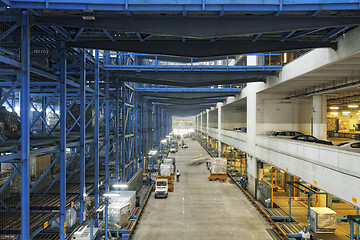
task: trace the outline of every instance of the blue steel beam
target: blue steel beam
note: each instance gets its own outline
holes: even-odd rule
[[[27,11],[22,11],[21,20],[21,38],[22,42],[21,47],[21,81],[22,85],[21,94],[20,112],[21,116],[21,239],[26,240],[30,239],[30,123],[30,104],[29,106],[30,98],[30,29],[29,16]]]
[[[45,2],[40,0],[31,1],[27,0],[11,0],[11,8],[51,9],[68,9],[79,10],[88,9],[106,11],[116,11],[131,12],[135,11],[162,12],[170,11],[183,12],[183,11],[190,12],[194,11],[201,12],[214,11],[218,12],[237,11],[264,11],[268,12],[289,11],[316,11],[320,10],[324,11],[331,10],[359,10],[359,3],[355,1],[347,0],[326,1],[316,0],[311,1],[291,0],[278,1],[276,0],[263,0],[243,1],[239,0],[231,1],[227,1],[217,0],[209,2],[201,0],[196,0],[188,1],[184,0],[173,2],[175,1],[164,1],[158,0],[152,1],[134,0],[130,3],[126,0],[119,1],[115,0],[105,1],[99,1],[91,2],[87,0],[78,0],[65,3],[60,1],[53,0],[49,0]]]
[[[109,134],[110,128],[110,105],[109,107],[110,102],[109,87],[110,77],[110,73],[106,70],[105,77],[105,85],[106,83],[105,90],[105,139],[105,148],[106,146],[105,155],[105,173],[105,192],[107,192],[110,190],[109,187],[109,179],[110,175],[109,172],[110,144]]]
[[[85,170],[86,172],[85,165],[85,137],[86,123],[85,114],[86,108],[85,110],[86,105],[85,104],[86,94],[85,90],[86,78],[86,62],[85,53],[81,51],[80,58],[80,94],[80,150],[80,203],[80,223],[83,223],[84,219],[85,205],[85,197],[86,193],[85,188]]]
[[[155,92],[174,93],[234,93],[241,92],[241,88],[137,88],[136,91],[139,92],[145,93],[146,92]]]
[[[95,121],[94,134],[94,165],[95,163],[94,172],[95,184],[94,189],[95,187],[94,194],[94,198],[95,205],[94,207],[96,210],[99,205],[99,113],[100,115],[99,108],[99,77],[100,79],[99,72],[99,50],[95,50],[95,67],[94,82],[95,88],[94,103],[94,117]],[[99,226],[98,225],[98,221],[95,222],[95,227]]]
[[[350,28],[351,27],[337,27],[339,28],[335,28],[330,31],[322,37],[321,37],[320,41],[323,42],[325,42],[343,32],[344,32]]]
[[[125,158],[126,150],[126,142],[125,138],[126,132],[126,107],[125,103],[126,99],[125,94],[126,94],[125,89],[125,84],[126,83],[122,82],[122,86],[121,88],[122,92],[121,96],[122,95],[121,105],[122,109],[121,114],[122,112],[122,140],[121,149],[122,155],[121,153],[122,159],[122,175],[121,179],[122,183],[125,183],[126,181],[126,170],[127,170],[125,166],[126,164],[126,156]]]
[[[119,159],[120,153],[119,149],[120,145],[119,133],[120,129],[120,100],[119,102],[120,98],[119,79],[117,78],[114,80],[116,81],[115,98],[115,117],[116,121],[115,126],[115,183],[118,183],[119,179]]]
[[[60,240],[65,240],[66,236],[66,176],[66,118],[67,109],[66,92],[67,87],[66,84],[66,56],[65,43],[61,41],[60,55],[61,59],[60,60],[60,115],[61,113],[60,122],[60,231],[59,236],[60,234]]]

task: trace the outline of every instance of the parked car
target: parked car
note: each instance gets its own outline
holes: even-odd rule
[[[188,145],[184,144],[183,143],[182,148],[188,148]]]
[[[304,135],[303,133],[296,131],[272,131],[267,134],[270,136],[275,137],[279,136],[280,137],[284,137],[289,138],[300,135]]]
[[[337,146],[338,146],[345,149],[352,149],[360,152],[360,141],[347,141],[336,145]]]
[[[303,141],[310,142],[324,144],[328,145],[332,145],[334,144],[330,141],[317,139],[316,137],[309,135],[298,135],[293,137],[290,139]]]
[[[240,127],[242,128],[233,128],[234,132],[235,131],[246,133],[247,131],[248,130],[244,127]]]

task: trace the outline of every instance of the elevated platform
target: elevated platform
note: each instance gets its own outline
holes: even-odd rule
[[[359,198],[360,200],[360,193],[358,187],[360,184],[360,166],[358,163],[360,153],[354,152],[350,150],[344,150],[334,146],[330,146],[312,143],[307,143],[286,139],[275,138],[259,135],[256,138],[256,151],[252,153],[257,159],[274,166],[292,175],[300,178],[316,187],[336,196],[349,203],[360,208]],[[209,136],[218,139],[227,144],[248,153],[247,137],[246,133],[242,133],[234,131],[222,130],[218,136],[217,129],[209,128]],[[206,130],[202,129],[202,133],[206,134]],[[345,186],[340,183],[348,182]]]

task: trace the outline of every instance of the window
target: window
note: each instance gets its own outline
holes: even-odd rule
[[[306,140],[306,136],[299,136],[295,139],[302,140]]]
[[[354,143],[350,145],[352,149],[353,148],[360,148],[360,143]]]
[[[310,136],[308,136],[308,140],[311,141],[316,141],[318,140],[314,137]]]

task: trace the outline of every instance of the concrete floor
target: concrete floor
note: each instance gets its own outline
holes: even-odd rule
[[[180,182],[175,182],[175,190],[169,194],[168,199],[155,199],[153,192],[150,198],[137,226],[132,239],[139,240],[169,240],[174,239],[219,240],[241,239],[246,240],[256,239],[263,240],[270,240],[272,239],[266,230],[269,226],[260,215],[236,187],[235,185],[229,182],[208,181],[209,172],[203,164],[196,166],[188,166],[194,155],[207,154],[203,148],[196,142],[186,138],[185,140],[189,147],[188,149],[180,149],[176,156],[176,164],[181,173]]]

